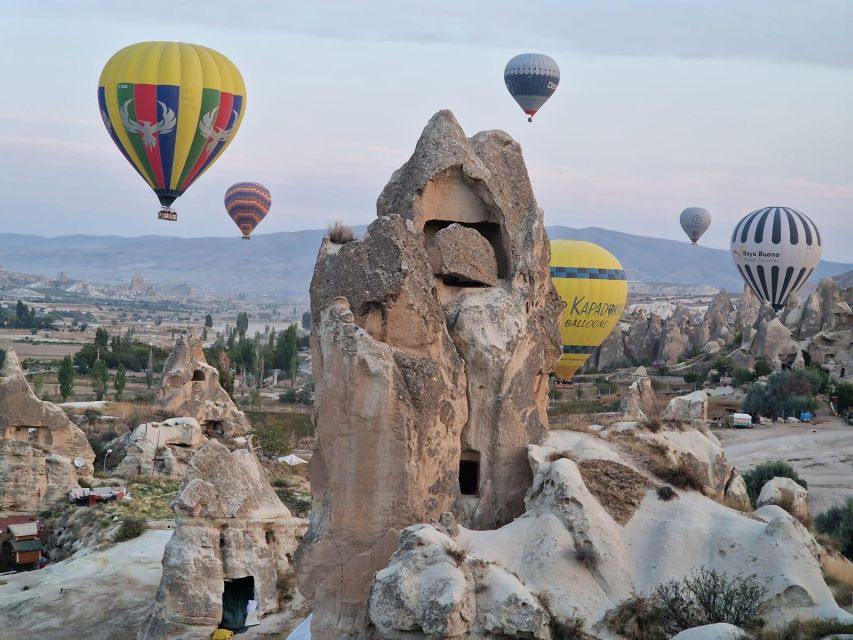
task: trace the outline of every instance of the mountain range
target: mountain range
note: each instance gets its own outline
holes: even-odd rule
[[[325,232],[321,229],[256,235],[248,242],[235,238],[211,237],[183,238],[163,236],[126,237],[73,235],[50,238],[28,235],[0,233],[0,264],[10,270],[47,276],[63,273],[74,279],[105,283],[129,282],[134,275],[141,274],[147,283],[155,285],[192,284],[215,292],[266,294],[278,297],[306,298],[318,249]],[[727,251],[671,240],[633,235],[600,228],[575,228],[555,226],[547,228],[550,238],[586,240],[601,245],[620,259],[631,281],[701,285],[740,291],[743,285]],[[853,270],[853,264],[821,261],[811,281]],[[364,226],[354,228],[357,235],[364,233]]]

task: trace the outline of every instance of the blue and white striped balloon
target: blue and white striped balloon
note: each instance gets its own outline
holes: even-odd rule
[[[789,296],[801,288],[812,274],[820,259],[822,251],[822,243],[819,231],[814,222],[801,212],[787,207],[767,207],[751,212],[737,224],[731,238],[731,249],[733,260],[740,274],[756,296],[772,305],[775,310],[783,309]]]
[[[560,71],[556,61],[547,55],[534,53],[526,53],[515,56],[507,63],[504,73],[504,81],[509,92],[525,113],[529,116],[527,121],[532,122],[532,118],[556,90],[560,80]]]

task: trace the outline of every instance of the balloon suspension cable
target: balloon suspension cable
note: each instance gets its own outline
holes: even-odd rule
[[[175,221],[177,220],[177,212],[169,207],[163,206],[158,213],[158,217],[160,220]]]

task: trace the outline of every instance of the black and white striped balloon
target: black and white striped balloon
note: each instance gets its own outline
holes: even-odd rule
[[[783,308],[788,297],[802,287],[815,269],[821,257],[822,245],[820,233],[814,222],[803,213],[787,207],[766,207],[751,212],[737,224],[731,238],[731,249],[733,260],[740,274],[753,292],[761,299],[768,302],[777,310]]]

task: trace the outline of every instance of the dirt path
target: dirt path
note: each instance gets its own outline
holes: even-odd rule
[[[731,463],[741,472],[766,461],[781,460],[789,462],[808,484],[811,515],[815,515],[853,495],[853,427],[845,425],[841,419],[821,416],[819,424],[813,425],[803,424],[761,425],[751,429],[730,430],[714,430],[721,442]]]
[[[147,531],[140,537],[82,557],[53,564],[42,570],[0,577],[0,612],[0,640],[31,638],[85,638],[89,640],[133,639],[153,598],[160,580],[162,551],[173,532],[166,530]]]

